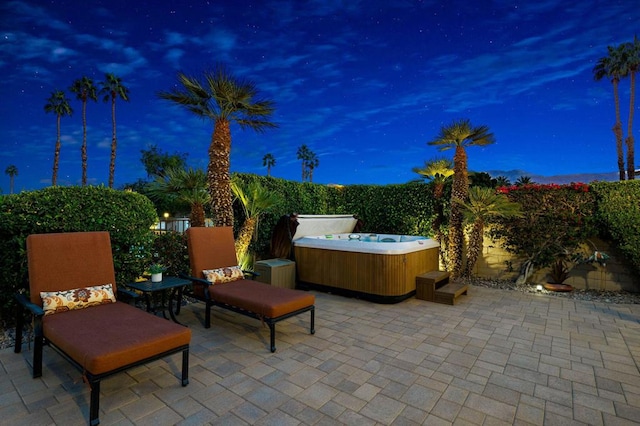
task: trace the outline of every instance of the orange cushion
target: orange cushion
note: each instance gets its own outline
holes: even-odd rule
[[[264,283],[251,280],[239,280],[221,285],[215,285],[209,286],[210,295],[213,300],[247,310],[267,318],[275,318],[314,305],[315,301],[315,296],[303,291],[277,287]]]
[[[70,311],[55,315],[43,316],[43,335],[92,374],[105,373],[164,352],[189,344],[191,337],[191,330],[175,323],[155,316],[125,303],[117,302],[84,309]]]

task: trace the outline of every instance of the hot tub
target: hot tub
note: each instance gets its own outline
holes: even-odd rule
[[[438,270],[439,245],[436,241],[420,236],[362,233],[328,233],[321,235],[313,235],[297,236],[293,242],[299,287],[323,290],[361,298],[380,303],[397,303],[414,295],[416,288],[416,276],[431,271]]]

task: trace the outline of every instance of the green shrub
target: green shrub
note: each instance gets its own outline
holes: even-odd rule
[[[152,262],[162,264],[166,269],[165,274],[173,276],[177,276],[183,273],[188,275],[190,270],[189,263],[188,250],[186,240],[186,234],[173,231],[169,231],[158,235],[154,238],[153,245]]]
[[[511,200],[522,205],[523,216],[518,218],[496,218],[490,229],[490,234],[493,239],[499,241],[506,250],[523,260],[520,279],[526,280],[533,269],[552,265],[559,258],[576,255],[576,249],[590,237],[598,233],[595,215],[595,197],[586,184],[555,185],[557,184],[542,185],[532,184],[519,187],[515,186],[498,189]]]
[[[640,181],[606,182],[597,182],[592,185],[597,201],[597,218],[610,237],[616,242],[619,249],[636,272],[640,275]]]
[[[432,218],[434,209],[432,185],[419,182],[412,182],[407,184],[330,186],[306,182],[302,183],[277,178],[247,174],[236,174],[238,178],[247,183],[257,181],[264,187],[281,195],[282,203],[269,210],[261,217],[256,239],[249,248],[257,254],[258,259],[268,257],[271,236],[274,228],[280,217],[293,213],[304,214],[353,214],[363,221],[365,232],[405,234],[414,235],[430,235]],[[244,221],[244,214],[236,202],[234,209],[235,225],[238,229]]]
[[[25,248],[26,237],[30,234],[43,233],[89,231],[106,231],[110,233],[117,284],[122,285],[133,280],[143,272],[150,260],[153,237],[150,227],[157,221],[157,216],[153,205],[149,199],[137,193],[119,191],[103,187],[93,187],[51,187],[40,190],[11,195],[0,198],[0,251],[2,255],[0,262],[0,308],[3,318],[7,319],[13,295],[18,289],[28,288],[27,267]]]

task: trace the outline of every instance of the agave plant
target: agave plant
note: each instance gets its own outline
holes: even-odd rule
[[[273,206],[280,202],[279,195],[270,191],[257,182],[246,183],[235,177],[231,180],[231,188],[233,193],[241,204],[245,214],[245,221],[241,227],[235,242],[236,255],[239,261],[246,258],[252,238],[257,232],[259,217]]]

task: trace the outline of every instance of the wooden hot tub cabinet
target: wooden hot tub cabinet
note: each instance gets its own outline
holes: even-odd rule
[[[301,288],[311,288],[364,299],[379,303],[397,303],[414,295],[416,291],[416,276],[438,269],[439,248],[437,247],[401,254],[380,254],[342,251],[294,246],[298,283]]]

